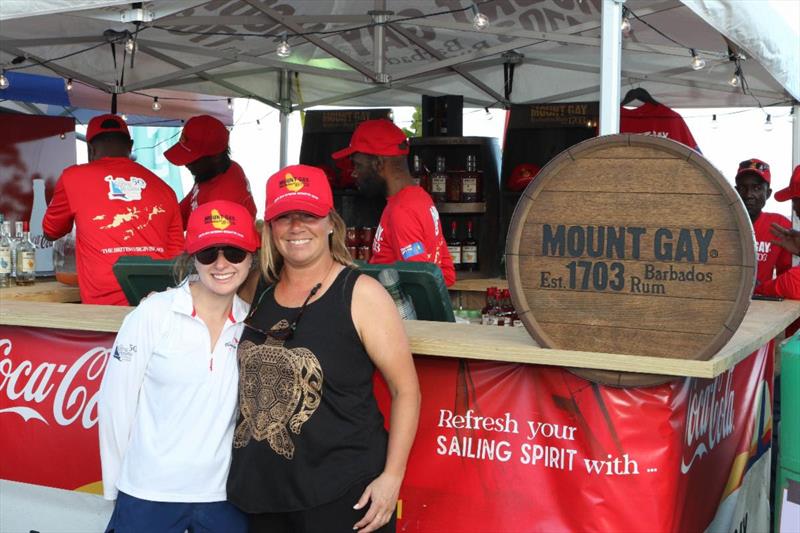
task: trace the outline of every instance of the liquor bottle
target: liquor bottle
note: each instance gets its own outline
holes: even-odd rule
[[[461,255],[461,259],[462,269],[465,271],[478,271],[478,243],[473,236],[473,225],[472,221],[467,221],[467,237],[462,241],[461,246],[462,250]]]
[[[447,172],[446,193],[447,203],[460,203],[462,195],[462,176],[465,172],[458,170],[452,170]]]
[[[35,259],[35,247],[29,236],[29,221],[23,223],[22,237],[16,248],[16,257],[17,261],[16,270],[16,285],[30,285],[34,283],[35,279],[36,260]]]
[[[424,190],[429,191],[430,188],[428,172],[419,155],[415,154],[413,157],[413,173],[412,177],[414,184],[423,188]]]
[[[501,313],[504,319],[503,326],[508,327],[513,326],[513,320],[514,310],[511,302],[510,293],[509,289],[502,289],[502,296]]]
[[[486,293],[486,304],[481,312],[481,325],[497,325],[496,310],[496,301],[497,287],[488,287]]]
[[[4,220],[0,226],[0,287],[10,287],[11,269],[11,242],[9,238],[10,228],[10,223]],[[3,217],[0,214],[0,219]]]
[[[462,254],[461,243],[457,236],[457,222],[452,220],[450,235],[446,242],[455,270],[457,271],[461,270]]]
[[[481,176],[477,169],[477,159],[475,155],[468,155],[466,170],[462,175],[461,180],[461,202],[479,202],[481,194]]]
[[[9,237],[11,244],[11,277],[15,279],[17,274],[17,247],[22,238],[23,230],[23,221],[16,221],[14,224],[14,237],[9,232]]]
[[[54,269],[53,266],[53,257],[52,242],[45,238],[42,224],[47,206],[45,195],[45,184],[44,180],[40,178],[32,179],[33,191],[33,201],[30,222],[30,231],[29,235],[30,239],[34,244],[36,252],[36,266],[38,271],[44,273],[52,273]]]
[[[436,161],[436,170],[430,177],[430,195],[433,201],[439,203],[446,201],[447,183],[446,164],[444,156],[437,156]]]
[[[392,297],[397,307],[402,319],[407,320],[416,320],[417,318],[414,306],[411,299],[402,289],[398,272],[393,268],[381,270],[377,276],[380,282],[386,289]]]

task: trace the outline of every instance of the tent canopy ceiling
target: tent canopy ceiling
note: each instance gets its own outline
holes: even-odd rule
[[[3,0],[0,10],[0,64],[10,68],[13,57],[27,57],[25,72],[59,74],[106,91],[147,93],[158,88],[225,96],[249,96],[279,108],[287,103],[281,90],[281,71],[292,71],[290,96],[293,109],[329,104],[368,106],[419,104],[419,95],[462,94],[468,106],[496,106],[506,104],[504,63],[516,60],[510,103],[599,100],[600,80],[600,0],[493,0],[476,3],[492,23],[483,33],[473,30],[469,0],[166,0],[143,4],[147,22],[139,27],[133,67],[129,55],[123,59],[123,42],[116,44],[116,61],[104,33],[109,30],[136,32],[129,2],[92,0]],[[742,0],[733,9],[720,2],[700,0],[628,0],[624,5],[635,14],[630,35],[623,40],[622,89],[640,85],[671,107],[767,106],[800,98],[800,39],[797,28],[772,12],[768,1]],[[745,57],[740,63],[749,91],[728,85],[736,66],[728,57],[729,43]],[[293,55],[283,60],[275,54],[281,32],[287,32]],[[376,29],[369,11],[390,11],[386,27]],[[705,70],[692,70],[690,47],[708,62]]]

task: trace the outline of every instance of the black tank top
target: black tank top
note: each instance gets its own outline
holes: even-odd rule
[[[244,511],[252,513],[294,511],[312,508],[336,500],[355,484],[380,474],[384,468],[388,437],[373,392],[374,366],[359,337],[352,320],[351,303],[354,285],[360,273],[345,267],[321,298],[308,305],[291,339],[280,342],[246,326],[239,343],[239,412],[234,437],[233,456],[227,486],[228,499]],[[249,323],[263,331],[288,326],[297,316],[300,308],[286,308],[277,304],[272,289],[268,288]]]

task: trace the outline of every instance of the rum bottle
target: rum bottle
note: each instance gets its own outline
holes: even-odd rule
[[[447,178],[445,158],[444,156],[436,156],[436,171],[430,175],[430,196],[435,203],[441,203],[446,202],[447,184]]]
[[[468,155],[466,170],[462,175],[461,184],[461,202],[480,202],[481,180],[481,176],[477,169],[477,159],[475,155]]]
[[[428,173],[418,154],[413,155],[413,173],[412,177],[414,184],[423,188],[424,190],[429,191],[430,187]]]
[[[9,237],[10,231],[10,221],[3,221],[0,227],[0,287],[10,287],[11,269],[11,242]]]
[[[16,248],[16,285],[32,285],[35,281],[36,260],[35,259],[35,247],[29,236],[29,221],[23,222],[22,237]]]
[[[453,264],[455,270],[458,271],[462,269],[462,252],[461,243],[457,236],[457,221],[451,221],[451,229],[449,237],[446,242]]]
[[[465,271],[478,271],[478,243],[473,236],[473,225],[472,221],[467,221],[467,237],[461,242],[461,259],[462,269]]]
[[[8,233],[11,245],[11,277],[15,279],[17,272],[17,247],[22,239],[23,231],[23,221],[16,221],[14,224],[14,236]]]

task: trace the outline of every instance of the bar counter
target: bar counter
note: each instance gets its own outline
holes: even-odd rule
[[[0,288],[0,303],[5,303],[13,300],[68,303],[73,303],[80,302],[80,295],[78,287],[64,284],[57,281],[51,280],[47,281],[37,280],[35,284],[24,286],[17,286],[12,283],[10,287],[4,288]]]
[[[528,334],[524,328],[513,328],[420,321],[405,322],[413,354],[420,355],[607,370],[706,378],[714,378],[731,368],[754,351],[777,336],[800,315],[800,301],[787,300],[780,302],[753,301],[742,323],[732,338],[714,357],[707,361],[574,351],[542,348]],[[4,301],[0,307],[0,325],[66,329],[101,332],[117,332],[124,316],[132,309],[128,307],[71,304],[31,301]]]

